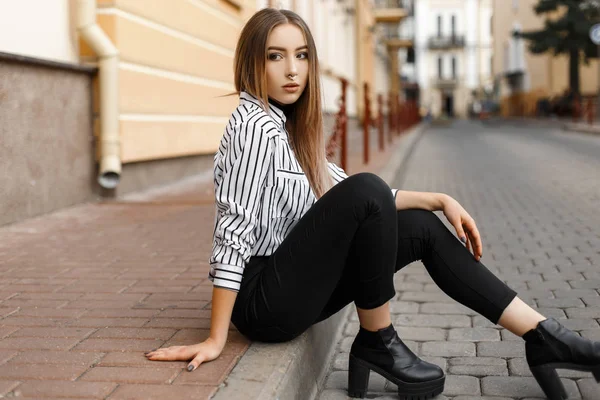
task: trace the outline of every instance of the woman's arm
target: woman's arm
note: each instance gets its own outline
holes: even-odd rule
[[[213,286],[212,305],[211,317],[210,338],[222,349],[225,345],[228,335],[228,331],[231,319],[232,312],[237,295],[236,291],[221,288]]]
[[[424,192],[406,191],[398,190],[395,198],[395,202],[397,210],[414,209],[423,209],[431,211],[436,211],[443,210],[444,203],[450,197],[441,193]]]
[[[480,234],[474,220],[458,202],[450,196],[440,193],[424,192],[402,191],[400,190],[396,193],[395,202],[397,210],[414,209],[423,209],[431,211],[443,211],[447,219],[454,227],[460,240],[467,246],[467,249],[472,250],[477,261],[481,260],[483,247]]]

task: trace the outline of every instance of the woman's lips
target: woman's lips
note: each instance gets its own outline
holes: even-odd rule
[[[283,86],[283,88],[286,92],[290,93],[294,93],[298,91],[299,89],[299,85],[285,85],[287,86]]]

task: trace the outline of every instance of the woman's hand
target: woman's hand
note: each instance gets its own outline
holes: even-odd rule
[[[469,252],[472,249],[474,256],[478,262],[482,256],[482,244],[480,235],[474,220],[460,204],[456,200],[449,196],[444,196],[442,211],[448,220],[454,227],[460,240],[466,245]]]
[[[160,348],[156,350],[145,353],[145,355],[149,360],[158,361],[187,361],[192,360],[187,367],[188,371],[193,371],[201,364],[218,358],[222,351],[224,346],[218,343],[209,337],[202,343],[186,346],[173,346],[166,348]]]

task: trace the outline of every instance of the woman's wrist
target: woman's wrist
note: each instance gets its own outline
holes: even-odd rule
[[[451,197],[443,193],[435,193],[434,210],[432,211],[443,211]]]
[[[223,349],[224,348],[226,343],[227,337],[212,336],[212,335],[206,340],[212,342],[221,349]]]

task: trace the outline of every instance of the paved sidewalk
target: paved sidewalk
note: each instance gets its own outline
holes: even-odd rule
[[[168,399],[207,399],[214,394],[250,344],[232,325],[227,346],[218,360],[203,365],[192,373],[185,371],[186,362],[151,362],[144,357],[143,352],[159,347],[189,344],[201,341],[209,334],[212,285],[207,279],[214,219],[212,177],[211,172],[199,178],[189,179],[175,185],[129,196],[122,200],[82,205],[0,228],[0,396],[30,398]],[[390,149],[365,169],[359,166],[360,147],[351,151],[351,172],[381,168],[392,155]],[[358,135],[356,126],[350,135]]]
[[[481,232],[484,246],[482,262],[519,293],[521,298],[547,316],[559,318],[564,325],[591,339],[600,340],[600,181],[600,137],[563,132],[558,126],[554,129],[485,124],[456,121],[449,127],[431,128],[424,134],[392,186],[407,190],[436,191],[450,194],[462,203],[475,219]],[[420,262],[416,262],[394,275],[397,295],[391,303],[392,320],[401,337],[414,351],[425,359],[441,366],[447,372],[446,391],[435,399],[476,400],[540,399],[544,396],[527,367],[522,340],[451,299],[439,289]],[[319,400],[346,400],[348,352],[359,327],[356,314],[352,310]],[[571,399],[600,400],[600,387],[587,372],[559,371]],[[395,386],[372,372],[368,395],[370,399],[388,400],[397,399]]]

